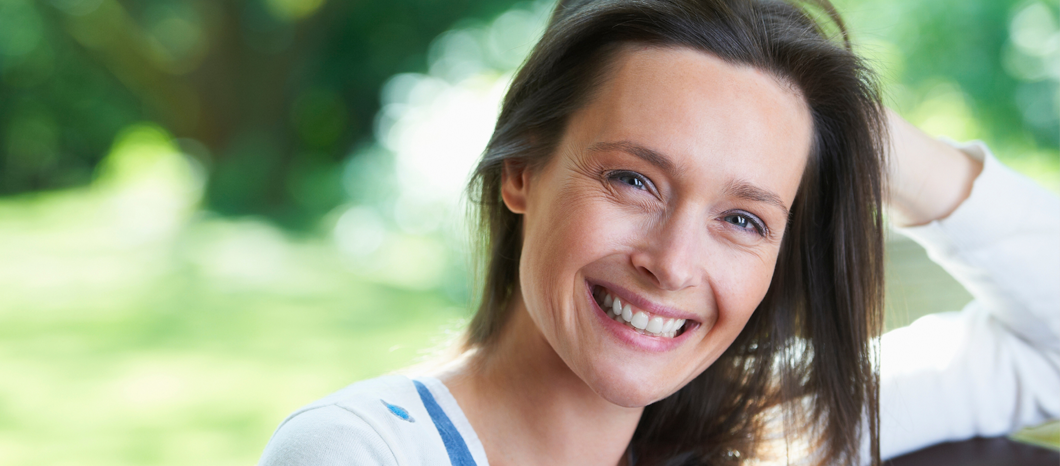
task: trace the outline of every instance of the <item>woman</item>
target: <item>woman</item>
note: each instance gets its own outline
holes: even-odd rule
[[[269,443],[261,464],[731,464],[770,459],[812,464],[878,463],[881,419],[880,395],[872,348],[881,323],[884,192],[899,225],[936,225],[966,203],[976,178],[1004,170],[987,156],[978,159],[928,138],[884,111],[870,74],[848,47],[832,43],[804,10],[782,2],[727,0],[560,2],[544,35],[508,91],[493,137],[470,185],[481,209],[487,255],[483,302],[469,328],[462,355],[431,376],[388,376],[355,384],[290,416]],[[1049,323],[1022,348],[1010,342],[1029,335],[1005,330],[988,320],[968,332],[993,335],[1005,364],[992,368],[1019,379],[1027,368],[1052,370],[1044,381],[1018,384],[1015,395],[1041,409],[1011,411],[1006,419],[1019,425],[1060,411],[1039,393],[1058,386],[1057,322],[1048,320],[1049,296],[1022,299],[1045,289],[1033,280],[1008,296],[988,295],[987,315],[1003,308],[1018,330],[1029,321]],[[922,371],[888,371],[888,344],[915,348],[924,334],[907,332],[884,341],[883,375],[916,382]],[[882,175],[885,128],[889,120],[895,148],[890,178]],[[1054,209],[1021,226],[1055,234]],[[911,407],[936,403],[931,394],[893,395],[882,393]],[[978,373],[938,371],[944,379],[967,380]],[[818,4],[843,29],[829,3]],[[921,431],[912,437],[932,439],[939,431]]]

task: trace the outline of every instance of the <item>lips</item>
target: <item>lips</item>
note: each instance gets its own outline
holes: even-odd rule
[[[593,297],[610,318],[625,325],[641,334],[668,339],[673,339],[688,330],[695,322],[684,319],[660,315],[641,308],[629,302],[624,302],[616,293],[602,285],[593,285],[592,290]]]

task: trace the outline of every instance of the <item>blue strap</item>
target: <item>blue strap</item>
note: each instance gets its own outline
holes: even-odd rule
[[[453,424],[424,384],[417,380],[412,380],[427,411],[435,425],[442,439],[451,462],[452,466],[477,466],[464,440]]]

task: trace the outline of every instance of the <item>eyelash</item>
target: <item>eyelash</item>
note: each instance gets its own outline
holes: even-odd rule
[[[735,226],[739,229],[751,231],[760,236],[767,237],[768,230],[763,222],[756,216],[744,211],[725,213],[722,217],[723,220]],[[741,227],[737,224],[729,220],[738,217],[742,217],[746,219],[746,224],[750,226],[750,228]]]
[[[648,178],[638,173],[625,170],[620,170],[607,173],[607,178],[610,180],[616,181],[635,189],[651,191],[654,186]],[[641,186],[637,186],[631,183],[622,180],[623,177],[630,177],[635,181],[639,182]]]
[[[763,237],[767,236],[769,230],[765,225],[763,221],[756,216],[746,211],[728,212],[722,216],[722,219],[742,230],[748,231],[752,231],[756,234]],[[636,172],[625,170],[620,170],[607,173],[607,178],[635,189],[647,191],[652,191],[654,187],[650,180],[646,177]],[[735,223],[728,220],[738,217],[742,217],[746,219],[746,223],[751,228],[741,227]],[[627,177],[633,181],[638,182],[639,186],[622,179]]]

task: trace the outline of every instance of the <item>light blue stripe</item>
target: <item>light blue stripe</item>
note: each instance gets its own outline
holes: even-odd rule
[[[412,380],[422,401],[437,429],[442,439],[450,459],[452,466],[477,466],[463,438],[425,385],[417,380]]]

